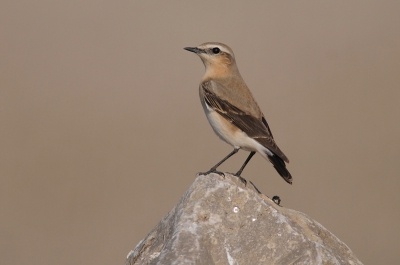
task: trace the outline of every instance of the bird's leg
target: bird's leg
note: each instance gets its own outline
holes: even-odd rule
[[[235,176],[240,176],[242,172],[248,163],[254,155],[255,153],[253,150],[249,155],[244,163],[237,173],[236,172]]]
[[[218,166],[219,166],[229,158],[238,152],[239,148],[234,148],[234,150],[230,153],[223,159],[209,170],[210,171],[199,173],[202,175],[206,175],[210,173],[216,173],[220,175],[225,176],[224,173],[216,170]]]
[[[246,186],[247,182],[243,177],[242,179],[241,174],[244,169],[253,156],[254,156],[255,152],[253,150],[249,155],[244,163],[237,173],[234,175],[237,176]]]

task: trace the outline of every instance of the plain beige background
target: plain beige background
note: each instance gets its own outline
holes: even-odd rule
[[[268,196],[279,195],[284,206],[304,212],[321,223],[347,244],[364,264],[400,264],[399,248],[400,242],[400,161],[400,1],[254,1],[247,4],[243,1],[57,1],[2,1],[0,5],[0,257],[2,264],[123,264],[126,256],[174,205],[193,181],[197,172],[207,170],[232,150],[215,136],[205,117],[198,98],[198,84],[205,70],[200,59],[182,48],[213,40],[226,43],[234,50],[241,73],[256,98],[268,121],[278,144],[292,162],[287,166],[294,177],[293,186],[286,184],[267,161],[256,155],[242,174]],[[220,168],[235,173],[249,153],[242,151]]]

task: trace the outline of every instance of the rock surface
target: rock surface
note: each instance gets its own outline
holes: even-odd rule
[[[225,179],[217,174],[199,175],[177,204],[159,223],[128,255],[125,265],[142,264],[203,264],[207,265],[218,264],[267,264],[271,265],[278,264],[362,264],[347,246],[320,224],[302,213],[279,206],[266,196],[259,193],[249,182],[246,186],[236,177],[227,173]]]

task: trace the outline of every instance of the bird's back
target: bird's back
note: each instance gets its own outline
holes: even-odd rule
[[[245,83],[238,70],[237,72],[227,77],[220,79],[216,78],[203,80],[202,83],[207,82],[208,89],[224,101],[230,102],[233,106],[238,107],[244,112],[257,118],[261,121],[263,115],[260,109],[251,92]],[[200,87],[201,90],[201,84]]]

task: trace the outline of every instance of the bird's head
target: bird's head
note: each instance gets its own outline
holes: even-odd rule
[[[183,49],[196,53],[200,57],[204,64],[206,69],[206,76],[213,77],[221,77],[225,76],[229,74],[234,70],[236,70],[236,64],[234,54],[231,48],[224,44],[216,42],[208,42],[196,47],[187,47]]]

